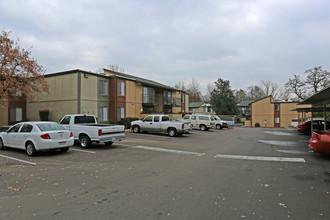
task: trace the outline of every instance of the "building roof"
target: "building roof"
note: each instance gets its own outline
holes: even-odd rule
[[[204,103],[205,102],[190,102],[189,104],[189,108],[197,108],[201,107]]]
[[[154,87],[170,90],[182,91],[166,85],[156,82],[152,80],[147,79],[135,76],[127,74],[114,71],[110,70],[104,68],[103,70],[107,72],[109,72],[115,75],[115,77],[116,77],[133,81],[135,81],[144,85]]]
[[[303,101],[299,103],[299,105],[306,104],[311,104],[316,106],[319,105],[323,105],[330,104],[330,86],[326,88],[311,96]]]
[[[94,75],[104,77],[109,77],[109,76],[103,73],[96,73],[92,72],[79,69],[75,69],[71,70],[65,71],[53,73],[47,73],[43,76],[48,77],[60,75],[62,75],[76,73],[81,72],[79,73]]]
[[[256,100],[249,100],[247,101],[242,101],[238,104],[236,105],[239,107],[249,107],[250,104]]]

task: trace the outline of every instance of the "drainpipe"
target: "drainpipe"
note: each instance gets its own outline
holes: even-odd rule
[[[323,111],[324,117],[324,131],[326,131],[326,105],[324,105],[323,107],[324,113]]]

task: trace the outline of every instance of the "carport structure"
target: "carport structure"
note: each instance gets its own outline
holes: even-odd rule
[[[311,108],[303,108],[295,109],[298,111],[298,115],[300,112],[305,113],[310,112],[312,113],[311,116],[312,116],[311,120],[313,121],[313,114],[315,112],[323,112],[324,122],[328,121],[327,120],[327,112],[330,112],[330,87],[328,87],[318,92],[312,96],[299,103],[298,105],[309,104],[313,105],[312,106]],[[313,123],[311,123],[311,130],[313,130]],[[324,123],[324,130],[326,130],[326,123]]]

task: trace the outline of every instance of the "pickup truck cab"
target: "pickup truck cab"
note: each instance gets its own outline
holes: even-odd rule
[[[132,130],[134,133],[138,133],[142,131],[146,132],[157,133],[166,133],[170,136],[173,137],[177,135],[180,136],[185,133],[189,133],[190,129],[189,124],[185,122],[178,122],[170,121],[170,118],[166,115],[149,115],[142,120],[132,121],[131,124]]]
[[[125,138],[126,138],[125,133],[125,127],[122,125],[111,125],[97,124],[97,121],[94,115],[71,114],[65,116],[60,120],[60,124],[68,130],[72,131],[75,141],[79,141],[82,148],[87,148],[94,142],[98,143],[102,142],[106,145],[112,145],[116,141],[120,141]]]

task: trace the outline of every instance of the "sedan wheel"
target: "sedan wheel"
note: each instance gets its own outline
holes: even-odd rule
[[[5,148],[5,147],[1,138],[0,139],[0,150],[4,150]]]
[[[28,155],[28,156],[32,156],[36,155],[37,152],[33,144],[34,143],[28,142],[30,143],[27,143],[26,147],[26,151]]]

